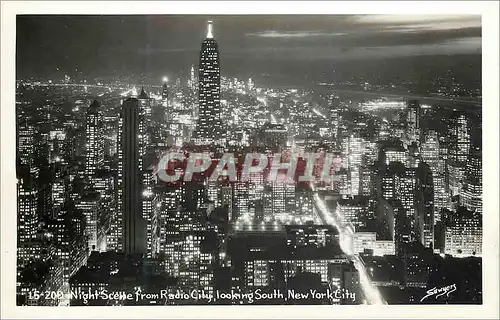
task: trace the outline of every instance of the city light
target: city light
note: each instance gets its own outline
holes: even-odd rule
[[[31,41],[18,41],[18,47],[29,53],[32,48],[44,48],[44,67],[39,69],[37,55],[18,55],[16,87],[16,174],[17,254],[16,302],[22,306],[229,305],[288,305],[292,304],[371,305],[428,303],[447,304],[480,304],[483,300],[483,207],[482,114],[480,66],[467,55],[439,55],[413,55],[413,45],[400,52],[356,50],[386,39],[392,32],[377,32],[378,26],[360,24],[358,19],[329,19],[343,29],[370,33],[369,44],[361,37],[342,50],[316,44],[326,39],[318,30],[257,32],[250,20],[232,19],[234,29],[218,23],[227,41],[220,41],[214,21],[205,21],[198,29],[186,28],[177,35],[183,15],[171,20],[171,28],[154,30],[139,42],[122,43],[123,50],[114,50],[113,59],[88,59],[85,54],[63,55],[81,49],[52,33],[25,33],[33,25],[65,26],[48,16],[27,17],[18,16],[18,35]],[[71,34],[92,48],[101,42],[88,43],[100,32],[87,17],[77,17]],[[434,32],[413,23],[391,26],[397,32],[411,27],[416,43]],[[431,288],[451,287],[460,278],[460,292],[426,297]],[[161,27],[138,20],[129,31]],[[166,38],[172,50],[152,59]],[[280,27],[260,19],[257,29],[270,30]],[[277,40],[287,39],[297,44],[283,51]],[[287,26],[298,23],[293,17],[280,17]],[[332,66],[326,56],[343,65],[342,72]],[[257,65],[249,54],[271,62]],[[197,47],[195,56],[178,49]],[[255,42],[267,37],[266,50]],[[308,47],[306,58],[297,48]],[[132,26],[127,18],[119,26]],[[255,299],[259,291],[266,299]],[[356,59],[343,61],[352,54]]]
[[[369,278],[363,263],[359,257],[354,251],[352,247],[352,230],[340,224],[340,221],[344,220],[337,209],[334,214],[329,210],[324,202],[315,191],[314,198],[316,207],[318,208],[318,212],[327,223],[336,227],[340,235],[340,246],[343,251],[355,265],[360,277],[360,283],[364,294],[369,304],[374,305],[381,305],[386,304],[379,291],[374,287]],[[312,185],[311,187],[314,192],[316,188]]]

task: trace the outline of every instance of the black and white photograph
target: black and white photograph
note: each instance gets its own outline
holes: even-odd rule
[[[483,17],[479,14],[406,13],[338,14],[333,9],[313,14],[196,13],[151,13],[62,14],[55,5],[52,13],[15,14],[13,29],[15,74],[11,74],[13,105],[2,105],[2,120],[15,129],[7,138],[2,131],[2,176],[6,169],[15,181],[2,181],[2,202],[10,201],[9,211],[2,210],[2,228],[10,228],[15,268],[10,275],[15,305],[29,311],[33,307],[50,306],[62,311],[76,307],[141,307],[142,313],[155,306],[167,311],[173,307],[231,307],[231,313],[248,306],[319,306],[332,308],[395,305],[417,306],[454,305],[483,306],[489,294],[498,298],[498,285],[493,283],[496,293],[486,292],[485,265],[498,258],[498,189],[498,132],[485,131],[485,119],[498,113],[498,100],[485,103]],[[12,166],[6,167],[4,141],[12,144]],[[6,108],[11,108],[12,117],[3,117]],[[497,150],[490,159],[484,149]],[[486,169],[485,161],[497,167]],[[498,269],[498,261],[488,266]]]

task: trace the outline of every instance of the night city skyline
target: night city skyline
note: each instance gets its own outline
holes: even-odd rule
[[[16,19],[16,54],[17,302],[18,306],[323,305],[376,305],[483,304],[483,214],[491,214],[483,205],[483,147],[482,36],[481,15],[150,15],[78,16],[19,15]]]
[[[190,15],[168,16],[156,15],[138,16],[53,16],[45,20],[42,16],[20,16],[18,20],[17,63],[19,76],[37,76],[50,77],[67,74],[73,77],[83,74],[94,77],[127,76],[152,85],[166,73],[178,76],[189,77],[189,71],[182,65],[189,65],[198,60],[198,43],[204,39],[204,24],[209,20],[216,21],[215,31],[224,56],[222,75],[261,78],[265,80],[269,77],[281,84],[299,83],[304,85],[304,73],[311,80],[345,80],[349,77],[368,76],[374,72],[381,73],[392,64],[401,63],[408,72],[396,73],[398,78],[412,78],[412,73],[423,67],[437,69],[438,74],[454,66],[455,72],[466,80],[480,81],[481,45],[481,27],[480,16],[468,15],[420,15],[397,16],[386,15],[286,16],[282,15],[262,16],[210,16]],[[282,78],[284,74],[292,79],[286,81]],[[391,70],[389,76],[397,70]]]

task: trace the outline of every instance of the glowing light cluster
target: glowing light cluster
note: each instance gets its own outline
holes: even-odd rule
[[[325,119],[326,119],[326,116],[321,113],[320,111],[315,108],[313,108],[313,112],[317,115]]]

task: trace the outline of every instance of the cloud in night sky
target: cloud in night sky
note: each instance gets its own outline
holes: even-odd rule
[[[314,37],[321,36],[319,37],[332,36],[339,36],[346,35],[346,33],[336,33],[321,31],[322,30],[316,31],[281,31],[270,30],[266,31],[246,34],[246,36],[254,36],[266,38],[295,38]]]
[[[377,25],[388,26],[386,25],[413,26],[416,28],[432,30],[455,29],[469,27],[481,27],[481,20],[479,15],[455,15],[451,14],[447,15],[413,15],[409,14],[399,15],[386,15],[359,15],[354,17],[353,20],[360,24]]]
[[[255,46],[250,50],[254,55],[269,59],[276,59],[285,55],[289,59],[372,59],[424,55],[461,54],[479,54],[481,50],[481,23],[480,16],[465,15],[360,15],[358,16],[342,16],[330,22],[332,30],[287,30],[283,31],[267,30],[246,34],[247,37],[273,38],[274,43],[270,46]],[[240,54],[240,50],[235,50],[233,54]],[[304,44],[296,46],[299,42]]]

